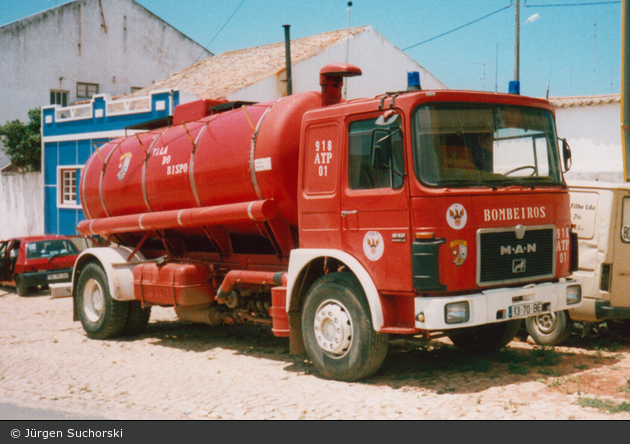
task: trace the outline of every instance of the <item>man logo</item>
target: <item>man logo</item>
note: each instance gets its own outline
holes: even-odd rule
[[[512,270],[513,273],[522,273],[526,271],[526,260],[524,259],[518,259],[513,261],[513,265]]]

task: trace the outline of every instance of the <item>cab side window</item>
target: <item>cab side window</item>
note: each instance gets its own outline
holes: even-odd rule
[[[404,171],[402,134],[398,120],[388,125],[377,125],[377,119],[364,120],[352,122],[349,127],[349,185],[351,190],[358,190],[384,188],[400,188],[403,184]]]

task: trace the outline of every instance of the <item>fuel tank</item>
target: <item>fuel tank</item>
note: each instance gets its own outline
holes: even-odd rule
[[[84,213],[90,219],[222,205],[268,199],[272,199],[277,207],[278,215],[292,226],[297,226],[297,187],[299,148],[302,115],[308,110],[322,106],[322,95],[318,92],[307,92],[264,103],[243,106],[236,109],[211,114],[207,109],[201,116],[181,113],[186,118],[179,118],[176,108],[173,126],[113,140],[98,148],[88,160],[81,176],[80,196]]]

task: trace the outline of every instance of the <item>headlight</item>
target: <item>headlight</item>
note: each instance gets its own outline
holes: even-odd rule
[[[450,303],[445,306],[445,321],[447,324],[451,324],[467,322],[469,319],[469,304],[467,300],[462,302]]]
[[[566,298],[567,305],[578,304],[581,300],[581,286],[579,285],[572,285],[567,287]]]

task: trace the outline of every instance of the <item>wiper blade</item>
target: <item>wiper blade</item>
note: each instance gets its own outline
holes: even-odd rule
[[[487,187],[496,190],[497,188],[496,186],[486,182],[470,180],[462,180],[453,179],[449,180],[436,181],[436,186],[449,186],[456,185],[464,187]]]
[[[529,184],[527,180],[509,179],[501,179],[503,180],[498,180],[492,181],[498,184],[498,186],[502,187],[517,186],[526,187],[531,189],[535,189],[535,185],[534,185],[530,183]]]

